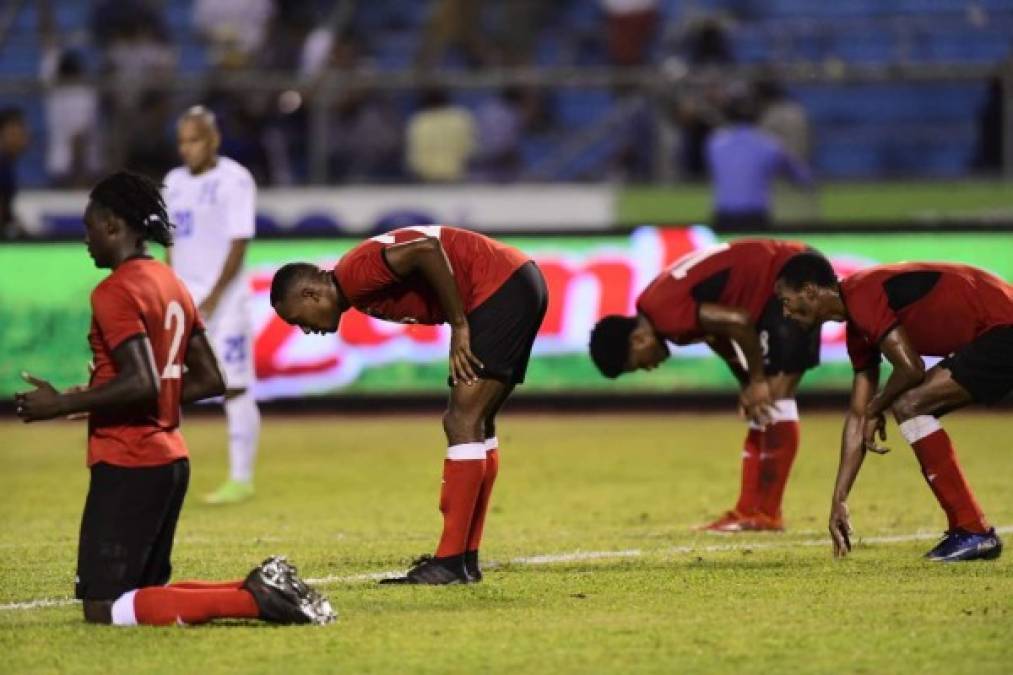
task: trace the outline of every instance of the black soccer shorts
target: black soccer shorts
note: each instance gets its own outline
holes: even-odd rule
[[[534,342],[547,309],[548,293],[543,274],[532,260],[519,267],[488,299],[467,315],[470,330],[471,350],[485,367],[478,373],[482,377],[499,380],[511,384],[521,384],[524,380]]]
[[[949,370],[953,379],[970,393],[975,402],[989,404],[997,403],[1013,389],[1013,326],[999,326],[989,330],[940,362],[940,366]]]
[[[176,526],[187,489],[189,477],[189,462],[184,458],[166,465],[151,467],[121,467],[99,462],[92,466],[89,490],[81,524],[77,567],[76,598],[88,600],[114,600],[127,591],[148,586],[164,585],[171,577],[171,554]]]

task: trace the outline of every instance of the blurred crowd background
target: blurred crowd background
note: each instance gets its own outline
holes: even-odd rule
[[[6,0],[0,8],[0,189],[85,186],[110,168],[126,166],[159,178],[176,163],[174,120],[189,105],[202,102],[216,112],[223,132],[223,153],[247,165],[262,186],[415,183],[603,182],[671,184],[711,179],[722,161],[716,135],[723,127],[755,128],[774,138],[783,174],[803,186],[815,179],[952,178],[1013,172],[1009,134],[1013,0],[499,0]],[[724,139],[749,146],[749,138]]]

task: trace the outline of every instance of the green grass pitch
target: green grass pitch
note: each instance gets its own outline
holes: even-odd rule
[[[788,533],[721,537],[696,533],[691,526],[717,514],[735,501],[743,426],[732,414],[549,416],[505,414],[500,423],[502,468],[483,549],[484,560],[499,562],[480,585],[441,588],[379,587],[362,575],[402,568],[409,557],[432,550],[440,527],[437,503],[443,447],[438,416],[265,418],[256,500],[236,507],[205,507],[196,499],[224,477],[224,426],[209,418],[189,418],[184,427],[192,452],[193,480],[174,549],[175,578],[235,579],[272,552],[289,554],[306,577],[320,579],[340,617],[328,627],[276,627],[240,621],[205,626],[128,629],[85,625],[74,604],[26,608],[20,603],[71,596],[77,529],[86,486],[82,426],[70,422],[29,427],[0,421],[0,669],[4,672],[287,673],[447,672],[1013,673],[1013,566],[1009,552],[999,561],[938,567],[919,559],[945,524],[909,450],[891,427],[892,454],[870,457],[850,500],[858,543],[850,560],[832,561],[824,529],[838,449],[840,416],[803,411],[803,441],[785,503]],[[1010,415],[959,413],[946,420],[967,474],[994,525],[1013,525],[1013,456]]]

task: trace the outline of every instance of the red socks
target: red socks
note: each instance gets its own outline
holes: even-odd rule
[[[923,475],[947,516],[949,529],[960,528],[973,532],[984,533],[990,528],[968,484],[957,460],[950,438],[934,416],[924,415],[907,420],[900,425],[901,433],[912,446],[922,469]]]
[[[467,542],[466,551],[477,551],[480,547],[486,516],[488,509],[492,490],[498,474],[499,464],[498,442],[495,438],[486,440],[486,448],[485,472],[474,510]]]
[[[463,554],[466,549],[473,516],[482,486],[486,469],[486,452],[484,442],[471,442],[448,447],[447,458],[444,462],[443,481],[441,492],[440,509],[444,518],[444,527],[435,556],[441,558]]]
[[[237,588],[209,588],[195,589],[167,586],[143,588],[133,592],[133,597],[124,596],[114,604],[114,623],[125,625],[132,623],[147,625],[199,624],[218,618],[259,618],[259,611],[251,592]],[[129,608],[120,608],[121,616],[117,616],[117,604],[132,599],[134,622],[123,619],[122,611]]]
[[[742,477],[739,498],[734,511],[746,516],[759,513],[778,519],[781,514],[781,504],[786,485],[799,446],[800,428],[796,403],[793,399],[781,399],[776,401],[771,422],[761,429],[750,425],[743,449],[742,462]]]
[[[758,511],[773,518],[780,517],[782,500],[788,478],[798,450],[800,431],[800,426],[797,418],[769,423],[764,431],[764,442],[759,462],[758,499]]]
[[[743,449],[742,460],[742,473],[740,493],[735,509],[738,513],[746,515],[754,513],[758,508],[758,496],[757,491],[759,479],[760,458],[763,446],[763,430],[750,426]]]

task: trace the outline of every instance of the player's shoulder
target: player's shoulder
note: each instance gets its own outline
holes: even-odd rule
[[[237,161],[227,156],[219,156],[217,169],[225,178],[240,184],[256,185],[252,174],[247,168]]]
[[[186,180],[189,175],[189,171],[183,166],[179,166],[170,170],[163,178],[163,183],[166,189],[168,189]]]

